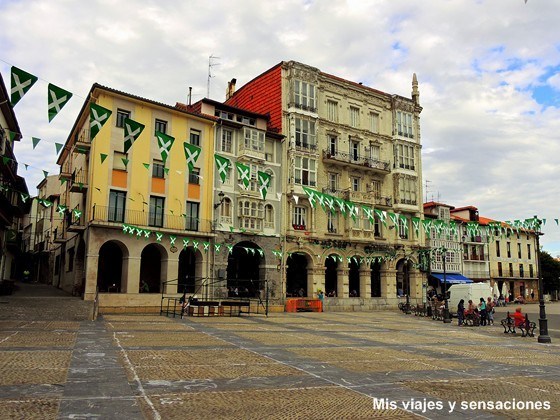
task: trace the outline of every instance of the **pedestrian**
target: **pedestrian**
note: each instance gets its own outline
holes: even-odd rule
[[[480,304],[479,302],[478,307],[480,318],[480,325],[482,326],[486,326],[487,324],[487,318],[486,303],[483,297],[480,298]]]
[[[494,303],[490,297],[487,298],[486,309],[487,317],[488,321],[488,325],[493,325],[494,323]]]
[[[458,324],[460,326],[462,326],[464,321],[464,314],[465,310],[464,305],[464,299],[461,299],[459,303],[457,308]]]
[[[535,294],[533,289],[531,289],[531,294],[530,292],[531,298],[531,300],[535,300],[534,299]]]

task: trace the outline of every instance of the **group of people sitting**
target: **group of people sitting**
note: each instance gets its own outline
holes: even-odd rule
[[[477,324],[483,326],[494,324],[494,317],[496,302],[489,296],[486,301],[481,296],[479,304],[475,305],[473,301],[469,299],[467,308],[466,309],[464,299],[461,299],[457,307],[458,326],[465,326],[464,320],[468,315],[479,321]]]

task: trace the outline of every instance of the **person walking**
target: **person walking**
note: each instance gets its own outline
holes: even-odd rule
[[[480,304],[479,302],[478,307],[480,318],[480,325],[482,326],[486,326],[487,324],[487,316],[486,303],[483,297],[480,298]]]
[[[495,305],[491,297],[487,298],[486,308],[488,323],[488,325],[494,325],[494,307]]]

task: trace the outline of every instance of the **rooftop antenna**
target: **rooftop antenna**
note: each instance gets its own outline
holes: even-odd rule
[[[217,57],[210,54],[209,58],[208,63],[208,70],[207,91],[207,98],[211,97],[210,96],[210,82],[212,77],[214,77],[212,74],[212,68],[221,64],[218,63],[214,61],[217,60],[221,57]]]
[[[429,188],[428,183],[431,183],[432,181],[426,179],[425,182],[425,201],[427,204],[428,200],[428,196]]]

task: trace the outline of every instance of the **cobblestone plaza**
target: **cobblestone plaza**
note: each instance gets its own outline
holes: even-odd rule
[[[501,327],[465,328],[394,312],[272,314],[268,316],[175,318],[153,315],[107,315],[95,321],[89,321],[87,303],[71,297],[20,298],[2,297],[0,309],[0,408],[2,418],[49,419],[63,418],[152,419],[194,418],[199,419],[273,419],[465,418],[558,418],[560,414],[560,346],[538,344],[537,339],[503,334]],[[486,410],[472,410],[478,404],[486,404]]]

